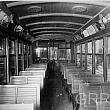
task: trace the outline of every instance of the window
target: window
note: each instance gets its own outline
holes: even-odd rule
[[[87,69],[91,71],[92,73],[92,42],[88,42],[88,44],[87,48],[88,46],[87,51],[88,51],[87,56]]]
[[[98,54],[103,54],[103,40],[102,39],[100,40],[96,40],[95,45],[95,53]]]
[[[0,39],[0,55],[5,55],[5,39]]]
[[[95,43],[95,73],[98,74],[103,74],[103,39],[99,39],[101,40],[96,40]]]
[[[88,45],[88,53],[91,54],[92,54],[92,42],[89,42]]]
[[[66,58],[66,53],[65,55],[66,51],[65,49],[59,49],[59,60],[65,60]]]
[[[80,62],[81,56],[80,54],[77,54],[77,65],[80,66]]]
[[[20,43],[18,43],[18,54],[22,54],[22,44]]]
[[[81,45],[77,45],[77,65],[80,66],[81,56]]]
[[[59,48],[55,47],[50,47],[50,60],[54,60],[52,59],[57,60],[57,49]]]
[[[26,45],[24,43],[24,54],[26,54]]]
[[[65,42],[63,42],[59,44],[59,48],[64,49],[66,48],[66,46]]]
[[[107,80],[110,81],[110,37],[108,37],[107,40]]]
[[[10,40],[9,43],[9,53],[11,54],[15,54],[15,42]]]
[[[36,56],[42,58],[47,58],[47,48],[38,47],[40,48],[36,48]]]
[[[85,44],[82,44],[82,68],[86,69],[85,68]]]
[[[80,45],[77,45],[77,53],[80,53],[81,51],[81,49]]]
[[[85,53],[85,44],[82,44],[82,53]]]
[[[87,55],[87,68],[89,71],[90,69],[92,73],[92,55]]]
[[[66,49],[66,56],[67,60],[71,60],[71,49]]]

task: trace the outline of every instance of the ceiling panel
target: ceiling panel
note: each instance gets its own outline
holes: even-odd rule
[[[65,0],[67,2],[59,2],[59,0],[55,0],[58,2],[47,0],[48,1],[42,0],[38,1],[24,1],[10,2],[6,1],[7,6],[8,6],[12,13],[18,17],[22,24],[32,32],[35,33],[34,36],[36,35],[53,34],[63,34],[68,35],[70,36],[75,34],[73,33],[79,32],[80,29],[97,15],[106,7],[108,6],[108,3],[106,2],[100,2],[96,1],[96,2],[86,1],[82,1],[74,0],[74,2],[67,1]],[[53,28],[53,29],[51,28],[52,26]]]
[[[35,17],[27,19],[24,19],[20,21],[24,24],[36,22],[40,22],[53,21],[58,21],[61,20],[59,21],[70,22],[74,22],[84,24],[89,20],[91,19],[85,18],[87,19],[78,17],[62,16],[45,16],[47,17],[43,16],[45,17]]]
[[[25,5],[15,6],[10,8],[12,12],[17,14],[19,16],[23,16],[32,14],[41,13],[46,13],[44,14],[49,13],[70,13],[86,15],[93,16],[97,14],[100,10],[104,8],[104,6],[100,6],[100,7],[97,5],[83,4],[82,2],[81,4],[77,3],[60,3],[62,2],[58,3],[59,2],[53,3],[54,2],[50,3],[52,2],[48,3],[36,3]],[[85,9],[84,11],[80,13],[81,12],[76,11],[76,8],[74,8],[78,6],[80,6]],[[91,11],[94,10],[96,11]],[[35,11],[36,10],[38,11]],[[18,12],[20,13],[17,13]]]

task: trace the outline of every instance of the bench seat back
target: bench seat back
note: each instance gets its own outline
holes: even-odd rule
[[[0,104],[0,110],[34,110],[34,108],[33,104]]]
[[[43,88],[44,83],[43,76],[41,75],[37,75],[35,76],[11,76],[10,79],[10,84],[13,84],[11,85],[16,84],[20,85],[27,84],[40,84],[41,88]]]

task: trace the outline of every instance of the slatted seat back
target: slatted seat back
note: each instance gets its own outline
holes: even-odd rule
[[[42,68],[26,68],[26,71],[30,71],[43,72],[44,74],[44,78],[45,76],[46,69]]]
[[[79,74],[84,75],[92,74],[88,71],[84,71],[76,69],[74,70],[70,70],[67,75],[67,84],[72,84],[73,76],[73,74],[76,74],[81,75]]]
[[[42,68],[47,68],[47,64],[33,64],[28,67],[31,68],[32,67],[33,69],[33,67],[37,68],[44,67]]]
[[[33,104],[0,104],[0,110],[34,110],[34,108]]]
[[[97,108],[97,102],[100,102],[100,94],[102,93],[101,84],[93,83],[95,84],[91,83],[81,83],[80,87],[78,88],[80,88],[79,91],[80,94],[83,94],[83,98],[81,95],[80,100],[81,109],[88,110],[96,110]],[[85,99],[85,104],[83,103],[81,103],[83,99],[84,101]]]
[[[15,98],[16,94],[16,89],[13,87],[8,87],[0,86],[0,104],[9,103],[10,104],[14,104],[16,101],[16,96]]]
[[[17,96],[18,94],[17,98],[17,102],[18,104],[21,103],[27,104],[32,103],[34,103],[36,109],[37,98],[36,97],[37,89],[35,88],[25,87],[27,88],[21,87],[19,87],[18,89],[18,93]],[[39,106],[39,105],[38,104],[38,106]]]
[[[78,76],[80,77],[80,79],[87,83],[103,83],[104,81],[103,76],[95,75],[86,74],[82,74]]]
[[[76,70],[76,67],[66,67],[64,73],[64,78],[67,79],[68,79],[68,73],[70,72],[74,72],[72,71]]]
[[[101,102],[103,103],[98,103],[97,106],[97,110],[110,110],[110,102]]]
[[[79,74],[79,72],[77,73],[74,72],[77,70],[69,70],[67,76],[67,84],[72,84],[73,76],[73,74]]]
[[[108,100],[109,102],[110,100],[110,82],[105,82],[107,83],[103,83],[102,86],[102,92],[109,95]]]
[[[34,84],[32,85],[1,85],[0,88],[0,102],[1,104],[8,103],[12,103],[19,104],[24,103],[28,104],[32,103],[30,104],[34,103],[35,110],[40,107],[40,85],[38,84]],[[12,94],[14,95],[9,95]],[[10,90],[12,91],[9,91]],[[12,92],[13,91],[15,92]]]
[[[76,70],[74,71],[69,71],[68,76],[68,78],[67,83],[68,81],[71,85],[73,78],[75,80],[74,76],[77,76],[79,79],[80,77],[79,78],[80,74],[84,76],[85,75],[87,75],[91,73],[87,71]],[[81,71],[81,72],[80,73],[80,71]]]
[[[43,80],[43,76],[42,75],[39,75],[35,76],[11,76],[10,80],[10,84],[16,84],[20,85],[21,83],[21,85],[26,84],[40,84],[40,85],[42,89],[44,84]]]
[[[11,85],[16,84],[26,84],[27,83],[27,79],[25,77],[19,76],[11,76],[10,79],[10,84],[13,84]]]
[[[39,67],[41,68],[26,68],[25,71],[35,71],[39,70],[46,71],[46,68],[45,68]]]
[[[43,71],[20,71],[19,74],[21,76],[34,76],[39,75],[43,75],[44,78],[45,76],[45,72]]]
[[[67,63],[65,64],[61,64],[60,62],[61,67],[61,71],[64,75],[66,71],[66,69],[74,69],[72,68],[77,67],[73,64],[67,65]]]
[[[72,77],[72,93],[75,94],[73,93],[78,93],[79,89],[80,80],[79,79],[78,74],[73,74]]]
[[[87,83],[85,82],[84,78],[81,77],[82,74],[85,77],[85,76],[88,76],[90,73],[89,71],[81,71],[81,70],[80,71],[76,71],[71,73],[72,75],[71,75],[72,77],[70,77],[69,81],[70,81],[70,84],[72,82],[72,93],[76,93],[76,92],[79,93],[79,85],[81,85],[81,83]],[[81,72],[80,72],[81,71]]]
[[[38,84],[33,85],[35,84],[32,85],[15,85],[17,88],[17,102],[18,104],[21,103],[27,104],[34,103],[34,110],[37,110],[35,109],[40,107],[40,85]]]

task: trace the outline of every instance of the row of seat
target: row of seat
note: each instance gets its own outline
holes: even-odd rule
[[[40,93],[43,88],[44,84],[45,73],[47,66],[47,64],[34,64],[32,65],[24,71],[21,71],[19,74],[19,76],[11,76],[10,79],[10,84],[6,85],[0,85],[0,110],[7,110],[9,106],[10,108],[9,110],[39,110],[40,108]]]
[[[110,83],[108,82],[105,83],[103,79],[103,75],[93,75],[90,71],[86,70],[83,70],[75,65],[71,63],[67,64],[68,63],[61,63],[61,73],[63,80],[64,88],[66,91],[68,95],[69,99],[71,99],[73,106],[75,110],[79,109],[82,110],[108,110],[110,109],[109,102],[110,88]],[[80,105],[80,107],[76,107]]]

